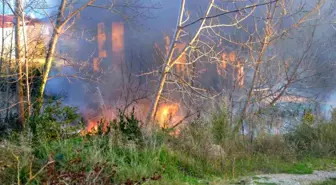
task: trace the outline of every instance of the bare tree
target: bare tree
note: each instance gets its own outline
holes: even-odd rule
[[[147,118],[147,122],[151,122],[154,121],[159,102],[166,84],[168,75],[171,74],[178,78],[179,84],[199,95],[204,97],[207,92],[205,89],[193,86],[178,75],[174,75],[173,69],[177,64],[189,66],[198,63],[208,56],[208,62],[219,55],[221,55],[220,52],[216,51],[215,46],[210,37],[201,38],[204,36],[203,32],[207,33],[212,30],[227,27],[232,27],[236,26],[241,22],[248,18],[254,11],[256,7],[274,3],[277,1],[271,1],[258,4],[254,4],[234,10],[227,10],[221,9],[219,5],[212,0],[206,10],[204,15],[193,21],[189,21],[189,15],[186,10],[186,1],[182,0],[180,4],[180,9],[174,35],[171,40],[169,48],[161,70],[160,71],[161,76],[156,90]],[[228,24],[214,21],[217,17],[218,18],[232,13],[238,13],[243,16],[237,16],[231,19],[232,22]],[[176,51],[178,43],[183,42],[183,37],[185,37],[188,35],[190,39],[180,51]],[[186,55],[190,58],[194,57],[192,62],[189,60],[188,64],[181,64],[179,61]],[[192,33],[188,34],[187,28],[197,25],[196,29]],[[213,15],[210,14],[215,11],[220,12]],[[244,11],[251,9],[250,13]]]
[[[39,100],[38,101],[35,112],[39,113],[43,103],[43,97],[45,88],[48,78],[53,58],[57,45],[58,40],[61,34],[64,30],[64,26],[76,16],[83,10],[87,7],[93,4],[96,0],[90,0],[83,5],[79,8],[68,15],[66,17],[65,12],[67,4],[67,0],[62,0],[59,7],[55,25],[51,20],[51,24],[53,25],[53,33],[51,39],[49,43],[46,59],[42,76],[42,80],[38,95]]]
[[[25,112],[24,99],[24,95],[23,86],[24,88],[23,81],[23,65],[24,61],[22,59],[22,46],[21,42],[22,34],[22,26],[21,28],[22,22],[22,1],[20,0],[16,0],[15,5],[16,18],[15,27],[15,39],[16,61],[18,70],[17,74],[18,74],[17,78],[17,82],[18,104],[19,121],[22,126],[24,125],[25,119]]]
[[[135,12],[135,16],[139,15],[140,16],[145,16],[147,11],[153,8],[157,8],[157,5],[153,5],[143,6],[141,5],[141,1],[137,0],[125,2],[119,5],[114,1],[108,3],[104,5],[98,4],[100,5],[94,4],[97,0],[89,0],[81,4],[81,6],[74,10],[70,9],[70,13],[65,11],[71,6],[72,1],[62,0],[59,6],[57,14],[55,24],[52,20],[48,14],[50,21],[53,28],[52,33],[51,39],[48,46],[46,54],[46,58],[43,71],[41,85],[38,94],[38,102],[36,106],[35,112],[38,113],[43,105],[43,97],[45,89],[46,84],[49,78],[49,74],[53,60],[56,50],[58,41],[61,35],[70,29],[76,23],[75,19],[83,10],[89,7],[97,8],[109,11],[114,13],[123,17],[128,21],[133,18],[118,10],[119,7],[128,8],[133,12]]]

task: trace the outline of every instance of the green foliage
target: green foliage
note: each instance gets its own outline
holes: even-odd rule
[[[0,119],[0,140],[4,138],[10,134],[10,132],[17,131],[21,130],[21,126],[18,122],[18,117],[17,113],[9,112],[8,117],[3,118],[5,119]]]
[[[313,185],[335,185],[336,183],[336,178],[332,178],[328,180],[323,182],[314,183]]]
[[[134,107],[133,109],[130,116],[129,116],[124,113],[120,111],[119,112],[119,121],[117,125],[122,134],[130,140],[132,140],[138,143],[142,141],[142,134],[140,130],[140,124],[139,120],[137,120],[134,114]]]
[[[336,108],[334,108],[331,113],[331,122],[336,123]]]
[[[60,102],[54,102],[56,103],[49,102],[48,106],[45,106],[44,110],[41,114],[30,117],[27,123],[29,126],[33,134],[35,139],[44,141],[57,140],[67,137],[78,130],[83,127],[79,119],[80,117],[77,112],[77,108],[66,106],[62,107]]]
[[[239,133],[233,132],[234,128],[230,124],[227,112],[223,109],[214,114],[210,121],[199,119],[192,122],[181,128],[179,135],[169,135],[169,130],[159,130],[148,132],[144,129],[140,129],[139,121],[134,117],[134,111],[129,115],[119,112],[119,118],[113,121],[106,127],[106,120],[102,119],[99,123],[98,132],[84,137],[75,134],[69,137],[70,132],[60,126],[68,125],[70,129],[72,124],[78,122],[78,116],[75,109],[68,107],[63,107],[58,103],[51,103],[46,108],[43,114],[36,116],[28,121],[32,128],[19,133],[17,142],[11,141],[12,145],[7,145],[8,151],[2,154],[12,162],[4,174],[7,180],[5,184],[14,184],[18,173],[22,183],[39,184],[47,183],[88,184],[133,184],[141,182],[145,184],[207,184],[215,177],[229,179],[259,173],[285,173],[306,174],[311,173],[316,169],[323,169],[336,167],[336,159],[332,158],[335,150],[335,141],[334,134],[336,130],[335,120],[321,124],[306,124],[305,121],[284,137],[265,134],[258,134],[252,143]],[[18,172],[15,159],[11,153],[15,149],[15,154],[19,157],[20,167]],[[38,144],[32,144],[31,140],[34,127],[35,138],[38,138]],[[42,170],[34,179],[29,179],[30,175]]]
[[[40,70],[36,68],[32,68],[30,73],[30,77],[34,77],[35,78],[31,78],[30,82],[31,86],[30,91],[31,89],[31,96],[32,98],[36,98],[38,95],[38,91],[40,88],[41,83],[42,81],[42,77],[41,79],[42,74]]]
[[[307,125],[305,121],[299,125],[293,130],[284,136],[289,144],[296,149],[299,154],[305,155],[309,154],[315,156],[332,156],[336,154],[336,122],[333,120],[329,122],[322,122],[314,126],[308,124]]]
[[[228,114],[227,109],[222,107],[216,112],[212,115],[211,124],[212,125],[211,132],[213,136],[215,143],[219,144],[225,142],[225,140],[232,138],[232,137],[234,134],[234,130],[232,126],[231,124],[230,126],[229,118]]]
[[[270,156],[275,156],[280,157],[284,159],[288,159],[291,160],[296,158],[296,154],[294,150],[288,145],[282,136],[277,135],[273,135],[261,134],[256,137],[253,142],[251,147],[254,154],[262,154]]]
[[[113,137],[124,139],[131,141],[133,141],[137,144],[141,144],[143,141],[143,137],[140,126],[140,121],[136,118],[134,112],[134,108],[130,114],[129,116],[121,111],[119,111],[118,119],[116,119],[112,121],[108,124],[106,120],[102,119],[98,122],[98,130],[96,134],[99,135],[106,135],[111,134],[115,136]]]
[[[311,125],[313,125],[316,119],[314,114],[313,114],[311,109],[307,110],[304,111],[303,120],[302,120],[304,124]]]

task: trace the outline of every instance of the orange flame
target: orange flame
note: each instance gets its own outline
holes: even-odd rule
[[[236,54],[233,50],[229,55],[229,59],[232,63],[236,62],[237,58]]]
[[[176,104],[165,104],[160,106],[157,112],[156,117],[157,120],[160,125],[161,128],[168,128],[168,122],[172,120],[173,116],[175,116],[179,109],[179,106]]]
[[[226,69],[227,65],[228,57],[226,53],[223,53],[222,56],[222,60],[221,67],[224,69]]]
[[[86,128],[87,129],[82,130],[80,133],[81,136],[89,135],[93,135],[97,133],[98,131],[98,123],[94,121],[90,120],[88,120],[88,124]]]
[[[107,53],[105,49],[104,48],[104,47],[106,40],[105,28],[105,24],[103,22],[98,24],[98,34],[97,32],[98,43],[99,57],[101,58],[105,58],[107,55]]]
[[[178,61],[179,64],[176,65],[177,73],[180,73],[178,74],[183,75],[185,68],[185,63],[187,59],[186,53],[182,53],[182,55]],[[185,47],[186,47],[186,43],[177,43],[176,48],[179,51],[177,52],[182,52]]]
[[[238,75],[237,79],[238,77],[238,83],[239,87],[243,87],[244,85],[244,67],[241,62],[238,62],[237,66],[238,72],[237,76]]]
[[[102,111],[100,116],[90,117],[90,112],[91,110],[85,113],[87,122],[87,128],[79,133],[83,136],[88,135],[92,135],[97,134],[98,130],[99,124],[103,124],[102,127],[102,132],[106,132],[108,128],[110,119],[111,120],[116,119],[115,113],[118,111],[115,109],[111,109],[103,111]],[[167,125],[170,123],[174,123],[179,122],[182,118],[178,113],[178,112],[180,108],[178,104],[174,103],[167,103],[165,104],[161,104],[158,109],[156,115],[156,120],[160,127],[163,128],[167,128],[172,125]],[[137,110],[144,110],[148,108],[149,104],[145,101],[137,105]],[[138,118],[142,117],[140,116],[147,113],[145,112],[135,112],[137,118]],[[101,117],[105,118],[107,119],[100,120]],[[179,133],[178,132],[177,130],[175,134]]]
[[[218,75],[220,75],[224,74],[225,71],[224,71],[227,67],[227,65],[229,58],[227,53],[223,52],[221,56],[221,62],[218,66],[217,64],[217,71]]]
[[[117,65],[120,65],[122,62],[124,55],[124,24],[120,22],[116,22],[112,23],[112,46],[113,60],[116,62],[113,64]]]
[[[115,22],[116,23],[112,23],[112,49],[113,53],[119,53],[123,52],[124,48],[124,27],[123,23],[119,23]]]
[[[93,58],[93,69],[95,72],[99,72],[100,70],[100,59],[98,58]]]

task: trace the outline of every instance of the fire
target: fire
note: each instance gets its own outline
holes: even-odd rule
[[[238,80],[238,83],[239,87],[243,87],[244,85],[244,67],[242,63],[240,62],[238,62],[237,68],[238,72],[237,76]]]
[[[157,120],[160,125],[160,127],[164,128],[168,128],[168,122],[172,121],[173,118],[176,117],[177,111],[178,113],[179,108],[178,104],[165,104],[160,106],[157,112],[156,117]]]
[[[185,65],[187,58],[186,54],[184,52],[181,57],[178,61],[178,64],[176,66],[177,73],[179,73],[182,77],[185,70]],[[182,52],[182,50],[186,47],[186,43],[178,43],[176,46],[176,47],[178,51],[178,52]]]
[[[106,40],[105,25],[103,22],[98,24],[98,32],[97,34],[98,42],[99,58],[105,58],[107,55],[107,53],[105,49],[104,48]]]
[[[83,136],[88,135],[86,134],[92,135],[96,134],[98,131],[98,122],[96,121],[88,120],[88,123],[86,129],[81,131],[80,134]]]
[[[112,50],[114,65],[118,66],[118,65],[122,64],[122,63],[124,56],[124,37],[125,31],[124,24],[121,22],[113,22],[112,25],[112,37],[111,35],[112,43]]]
[[[79,133],[83,136],[88,135],[92,135],[97,134],[98,130],[99,124],[103,124],[102,126],[102,130],[103,132],[107,131],[109,125],[111,120],[116,119],[117,119],[117,114],[115,113],[119,110],[110,108],[107,110],[103,111],[99,111],[99,115],[92,113],[96,111],[92,110],[88,111],[85,112],[85,116],[87,124],[87,127]],[[169,123],[175,123],[179,122],[182,118],[182,116],[177,114],[180,108],[179,104],[173,103],[169,103],[171,104],[165,103],[167,104],[161,104],[158,109],[156,115],[156,120],[160,127],[163,128],[167,128],[173,125],[169,125]],[[138,119],[143,120],[146,118],[142,115],[146,115],[148,110],[147,109],[150,105],[148,102],[144,101],[136,105],[136,108],[135,115]],[[101,119],[101,118],[105,118],[106,119]]]
[[[95,72],[99,72],[100,70],[100,58],[94,58],[93,61],[93,69]]]
[[[114,22],[113,24],[112,22],[112,49],[113,53],[119,53],[123,52],[124,48],[124,27],[123,23]]]
[[[232,63],[236,62],[237,58],[236,54],[233,50],[229,55],[229,59]]]

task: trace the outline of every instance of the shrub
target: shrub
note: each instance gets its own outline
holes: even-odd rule
[[[259,155],[259,154],[271,156],[276,156],[280,157],[284,159],[294,159],[296,158],[295,151],[287,144],[285,139],[280,135],[275,135],[261,134],[263,135],[258,135],[255,139],[252,145],[253,153]]]
[[[134,112],[134,107],[130,115],[129,116],[119,111],[119,120],[117,125],[122,134],[129,140],[132,140],[138,143],[142,141],[142,134],[140,128],[140,121],[137,119],[136,118]]]
[[[228,116],[228,113],[226,108],[220,108],[219,110],[212,115],[211,122],[210,121],[211,127],[211,133],[216,144],[220,144],[224,142],[228,139],[233,137],[232,136],[234,135],[234,130],[230,124]]]
[[[285,135],[286,141],[296,149],[299,154],[304,155],[309,154],[315,156],[330,156],[336,154],[336,123],[332,122],[322,122],[316,125],[311,125],[304,122],[299,125],[292,131]]]
[[[77,112],[78,108],[67,106],[62,107],[60,102],[50,103],[44,108],[44,110],[41,114],[30,117],[27,122],[29,126],[30,130],[33,134],[35,140],[44,140],[42,141],[56,140],[67,137],[72,134],[78,132],[79,129],[83,128],[83,125],[79,115]]]

